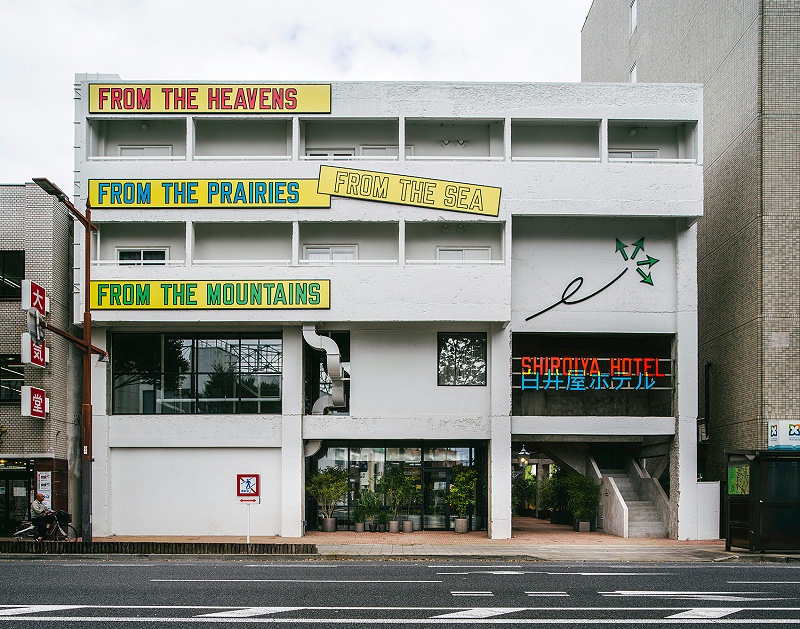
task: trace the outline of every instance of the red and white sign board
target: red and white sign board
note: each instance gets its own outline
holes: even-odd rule
[[[240,503],[249,504],[260,504],[260,474],[237,474],[237,497]]]
[[[30,280],[22,280],[22,296],[21,309],[26,311],[32,308],[36,308],[42,316],[46,316],[49,311],[49,300],[44,287]]]
[[[46,397],[46,391],[39,388],[28,386],[21,386],[21,415],[44,419],[49,411],[49,398]]]
[[[29,364],[40,367],[45,367],[49,360],[49,350],[44,343],[40,344],[36,344],[29,332],[22,333],[21,356],[22,364]]]

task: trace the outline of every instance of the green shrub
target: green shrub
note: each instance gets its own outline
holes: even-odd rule
[[[567,483],[568,473],[563,469],[554,465],[554,470],[551,476],[543,481],[540,493],[540,498],[543,508],[553,512],[557,512],[568,511],[568,481]]]
[[[572,475],[567,480],[568,509],[576,519],[585,521],[590,520],[596,515],[598,509],[600,494],[600,486],[594,484],[591,478],[581,475]]]
[[[316,501],[325,518],[332,518],[335,507],[347,498],[349,491],[349,475],[346,469],[333,466],[329,466],[311,475],[306,486],[306,490]]]
[[[535,477],[528,476],[523,472],[512,478],[512,515],[521,515],[530,503],[535,503],[536,499],[537,482]]]
[[[475,505],[476,497],[475,498],[478,473],[476,469],[462,466],[454,466],[452,473],[452,482],[447,499],[448,504],[459,518],[465,518],[469,508]]]

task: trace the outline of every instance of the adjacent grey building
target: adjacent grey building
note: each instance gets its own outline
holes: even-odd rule
[[[33,493],[41,489],[52,507],[78,514],[80,501],[79,464],[80,417],[79,360],[69,342],[51,332],[45,332],[46,345],[49,350],[49,362],[44,368],[22,364],[22,334],[27,330],[25,314],[21,311],[21,284],[24,279],[32,280],[46,289],[50,305],[47,322],[63,330],[70,330],[71,317],[73,225],[65,205],[32,183],[0,186],[0,536],[10,534],[19,521],[26,518]],[[23,385],[44,389],[50,402],[48,415],[43,419],[21,415],[20,391]]]
[[[722,479],[726,450],[767,448],[770,431],[798,426],[800,387],[800,353],[798,257],[800,156],[800,3],[790,0],[594,0],[582,32],[582,81],[590,82],[704,83],[704,129],[703,140],[705,208],[698,230],[700,405],[698,409],[700,445],[699,472],[708,479]],[[651,158],[649,136],[658,130],[647,124],[614,149],[638,152],[643,160]]]

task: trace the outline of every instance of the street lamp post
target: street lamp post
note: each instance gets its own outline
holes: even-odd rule
[[[92,511],[92,405],[91,401],[92,375],[91,357],[93,353],[107,357],[107,352],[92,345],[90,286],[91,233],[98,230],[97,226],[91,222],[91,208],[87,198],[85,215],[75,208],[65,193],[46,178],[32,178],[34,182],[45,192],[58,198],[68,209],[72,216],[82,224],[85,230],[84,247],[84,305],[82,339],[48,324],[44,327],[80,346],[83,352],[82,398],[81,417],[81,440],[82,516],[82,540],[87,543],[92,541],[91,515]]]

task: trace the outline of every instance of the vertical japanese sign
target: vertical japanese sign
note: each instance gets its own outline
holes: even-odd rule
[[[27,311],[33,308],[37,310],[43,318],[49,310],[49,301],[44,287],[30,280],[22,280],[22,296],[21,309]]]
[[[23,386],[21,389],[21,415],[35,418],[44,419],[49,411],[49,400],[46,396],[46,391],[37,387]]]
[[[49,359],[49,352],[44,343],[38,344],[29,332],[22,333],[21,356],[23,364],[28,364],[43,368],[45,367]]]

